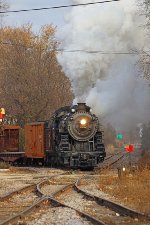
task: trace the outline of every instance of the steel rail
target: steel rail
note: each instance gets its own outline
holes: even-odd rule
[[[127,156],[128,153],[126,153],[124,154],[114,161],[115,162],[110,163],[109,167],[110,166],[111,166],[118,162],[119,161],[126,156]]]
[[[17,213],[16,214],[16,215],[11,216],[3,221],[1,223],[0,221],[0,225],[4,225],[23,217],[24,216],[32,210],[39,206],[39,205],[43,203],[42,202],[47,200],[47,198],[50,202],[49,198],[42,194],[40,190],[40,186],[43,185],[47,184],[48,182],[48,180],[44,180],[44,181],[37,183],[39,184],[34,184],[21,188],[10,193],[1,197],[0,200],[0,202],[2,202],[12,197],[17,194],[21,194],[21,192],[27,191],[33,188],[34,190],[35,188],[34,192],[35,192],[37,196],[39,196],[40,199],[34,203],[27,207],[26,208],[26,209],[21,211]],[[67,172],[51,176],[50,178],[53,178],[61,175],[68,174],[68,170]]]
[[[49,180],[45,180],[37,184],[37,191],[39,195],[43,197],[43,196],[47,197],[46,196],[41,190],[41,187],[47,185],[45,184],[49,184]],[[50,179],[52,179],[56,177],[66,175],[70,173],[70,171],[69,171],[59,174],[51,176]]]
[[[52,205],[56,207],[62,206],[63,208],[64,206],[64,205],[57,201],[56,201],[52,198],[46,197],[42,197],[41,199],[32,205],[28,207],[28,208],[21,212],[17,214],[12,217],[9,218],[1,223],[0,224],[1,225],[9,225],[7,224],[11,222],[12,223],[16,222],[20,219],[22,219],[26,216],[30,215],[33,211],[34,210],[38,208],[39,207],[41,207],[42,203],[46,202],[47,200],[49,204],[49,206]]]
[[[122,216],[130,216],[132,218],[136,218],[143,219],[149,221],[150,221],[150,215],[145,215],[145,214],[131,209],[127,207],[121,205],[112,201],[102,198],[96,196],[88,193],[88,192],[84,190],[79,187],[79,183],[82,181],[80,180],[84,178],[82,177],[83,178],[79,178],[77,182],[75,183],[74,188],[77,192],[79,192],[85,196],[88,197],[93,200],[97,202],[99,205],[104,206],[118,213]]]
[[[27,186],[26,186],[16,190],[8,193],[0,197],[0,202],[10,198],[11,197],[16,194],[18,194],[24,191],[26,191],[32,188],[36,188],[36,184],[32,184]]]
[[[117,153],[107,156],[106,156],[104,161],[106,161],[111,158],[117,155],[123,153],[121,152],[117,152]]]
[[[7,224],[14,222],[12,223],[17,222],[17,220],[21,219],[27,215],[27,214],[32,213],[30,212],[36,208],[45,201],[47,200],[47,198],[43,198],[41,199],[32,205],[28,207],[28,208],[23,211],[22,211],[15,215],[11,217],[10,217],[1,223],[0,224],[1,225],[9,225]]]
[[[128,153],[124,153],[126,154],[121,155],[119,158],[112,162],[107,165],[99,165],[101,166],[94,169],[98,170],[103,170],[109,168],[115,164],[119,161],[126,156],[127,156]],[[116,155],[117,155],[117,154],[116,153]]]
[[[107,224],[101,221],[86,213],[79,210],[64,203],[63,203],[55,198],[56,195],[59,195],[75,185],[75,183],[70,183],[72,184],[69,184],[62,188],[58,191],[54,192],[52,195],[48,196],[49,201],[53,204],[57,206],[57,205],[60,206],[66,207],[76,211],[81,217],[85,217],[86,219],[90,221],[95,225],[107,225]],[[41,187],[44,183],[44,185],[49,183],[47,182],[43,183],[41,182],[38,186],[38,191],[42,197],[46,197],[44,193],[42,192]]]
[[[57,204],[61,204],[65,207],[75,210],[80,216],[84,217],[88,220],[92,222],[92,224],[97,225],[107,225],[107,224],[95,218],[89,214],[81,211],[64,203],[60,202],[62,201],[56,200],[56,196],[61,195],[61,193],[62,193],[71,188],[72,186],[73,188],[75,184],[74,183],[72,184],[67,185],[60,190],[56,192],[51,196],[49,196],[49,199]]]
[[[31,189],[32,191],[32,188],[34,192],[38,197],[37,186],[36,184],[32,184],[32,185],[24,187],[20,189],[14,191],[0,198],[0,202],[4,202],[8,199],[13,197],[15,195],[20,194],[25,191],[27,191]],[[3,219],[0,223],[0,225],[7,224],[8,224],[8,222],[12,221],[14,218],[19,216],[20,214],[21,213],[27,209],[27,211],[29,207],[30,208],[30,206],[28,207],[24,206],[22,206],[22,208],[26,207],[26,209],[21,211],[21,212],[16,213],[15,215],[11,216],[6,219],[5,218],[3,222]],[[4,217],[8,216],[7,215],[7,213],[3,215],[5,216]]]

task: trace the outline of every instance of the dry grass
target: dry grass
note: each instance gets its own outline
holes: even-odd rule
[[[150,214],[150,171],[146,168],[145,168],[141,171],[136,171],[133,173],[126,172],[126,174],[120,178],[111,176],[101,176],[100,180],[99,189],[113,196],[129,207],[145,213]]]
[[[106,144],[106,149],[107,155],[109,153],[110,154],[114,154],[115,149],[113,145],[112,144],[108,144],[107,146]]]
[[[139,165],[141,168],[148,167],[150,168],[150,153],[146,153],[140,158],[139,163]],[[149,149],[149,151],[150,151],[150,150]]]
[[[6,169],[10,168],[10,164],[4,162],[0,162],[0,169]]]

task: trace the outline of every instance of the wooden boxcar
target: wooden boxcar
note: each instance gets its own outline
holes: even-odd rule
[[[47,164],[48,160],[48,156],[52,153],[51,150],[51,130],[49,124],[50,123],[46,121],[44,122],[40,122],[32,123],[25,125],[25,154],[26,162],[28,165],[31,164],[37,164],[41,163],[43,164]]]
[[[24,156],[24,152],[19,152],[19,131],[20,127],[19,126],[11,125],[1,125],[0,128],[0,161],[11,162],[13,162],[20,158],[22,158]]]

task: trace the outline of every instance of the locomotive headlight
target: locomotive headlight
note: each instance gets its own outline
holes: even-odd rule
[[[87,128],[87,120],[83,118],[83,119],[80,120],[80,128]]]
[[[80,124],[82,125],[86,125],[87,122],[86,119],[81,119]]]

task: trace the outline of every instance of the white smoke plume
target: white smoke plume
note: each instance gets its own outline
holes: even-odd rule
[[[147,41],[144,29],[143,30],[144,19],[139,13],[136,0],[122,0],[119,2],[115,2],[102,4],[98,4],[81,7],[74,7],[66,17],[66,26],[58,34],[62,44],[61,48],[69,50],[83,50],[83,51],[71,52],[63,52],[59,54],[58,59],[65,73],[70,79],[75,97],[74,102],[85,102],[93,108],[95,113],[101,116],[105,121],[110,123],[118,129],[130,128],[136,124],[150,120],[150,89],[147,84],[139,74],[138,66],[137,65],[138,57],[134,55],[122,54],[112,54],[115,53],[122,53],[138,51],[147,45]],[[87,0],[76,0],[72,3],[87,3]],[[88,53],[84,51],[102,51],[97,53]]]

